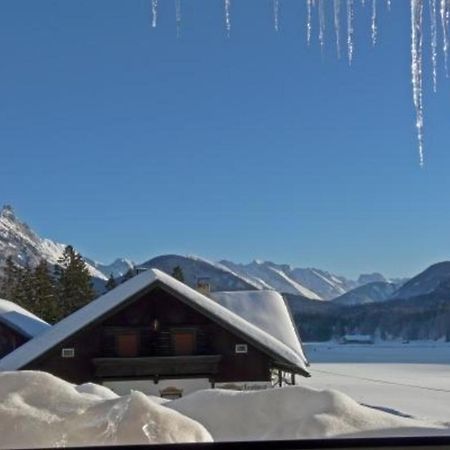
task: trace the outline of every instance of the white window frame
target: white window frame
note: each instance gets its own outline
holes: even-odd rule
[[[238,354],[247,354],[248,352],[248,345],[246,344],[236,344],[235,347],[235,353]]]
[[[61,353],[61,357],[66,359],[69,358],[74,358],[75,356],[75,349],[73,348],[62,348]]]

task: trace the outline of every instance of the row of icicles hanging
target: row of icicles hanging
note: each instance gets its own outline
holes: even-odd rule
[[[326,7],[332,3],[333,17],[333,23],[337,56],[341,57],[342,40],[341,21],[342,9],[345,2],[346,24],[346,45],[348,62],[351,66],[354,53],[354,21],[356,0],[304,0],[306,5],[306,40],[309,45],[312,38],[312,26],[314,14],[318,15],[318,37],[321,48],[325,47]],[[426,0],[410,0],[411,26],[411,65],[413,100],[416,112],[416,123],[419,152],[419,161],[421,168],[424,163],[424,127],[423,94],[423,26],[424,9]],[[437,91],[438,48],[442,47],[445,72],[448,76],[448,57],[450,29],[450,0],[428,0],[433,90]],[[377,41],[377,9],[381,1],[390,11],[392,0],[360,0],[363,6],[370,3],[371,13],[371,37],[373,46]],[[231,30],[231,0],[224,0],[224,19],[226,35],[230,38]],[[283,0],[271,0],[273,4],[273,24],[275,32],[280,30],[280,5]],[[177,36],[180,36],[182,19],[182,0],[175,0],[175,12]],[[152,26],[156,28],[158,15],[158,0],[151,0],[152,18]],[[440,26],[443,44],[438,44],[438,30]]]

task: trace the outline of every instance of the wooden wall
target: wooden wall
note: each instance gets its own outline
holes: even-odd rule
[[[4,356],[25,343],[28,339],[21,334],[16,331],[5,324],[0,322],[0,358],[4,357]]]

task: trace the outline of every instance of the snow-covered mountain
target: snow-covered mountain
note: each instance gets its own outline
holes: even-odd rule
[[[195,256],[167,255],[162,255],[149,260],[138,267],[147,268],[156,268],[171,275],[175,267],[179,266],[182,270],[185,283],[195,288],[199,279],[203,278],[207,278],[211,286],[211,290],[218,291],[254,290],[261,289],[261,285],[254,283],[253,281],[241,276],[224,266]]]
[[[358,283],[360,286],[365,285],[370,283],[381,282],[388,282],[388,281],[382,274],[375,272],[376,273],[366,274],[361,274],[358,279]]]
[[[5,262],[8,257],[12,257],[13,261],[20,266],[30,265],[31,267],[35,266],[43,259],[52,265],[56,264],[63,253],[66,245],[61,243],[57,243],[49,239],[41,238],[24,222],[19,219],[11,206],[4,206],[0,211],[0,269],[4,266]],[[88,268],[92,277],[105,281],[108,277],[101,271],[92,265],[88,263]]]
[[[248,264],[241,264],[230,261],[212,262],[195,256],[161,255],[142,264],[139,266],[158,268],[170,274],[177,265],[183,269],[186,283],[195,287],[199,278],[208,278],[214,291],[222,290],[269,289],[285,294],[297,295],[314,300],[328,300],[338,297],[363,284],[375,281],[388,281],[380,274],[361,275],[357,281],[347,279],[319,269],[311,268],[297,268],[268,261],[264,262],[254,261]],[[16,263],[23,266],[27,264],[34,266],[43,258],[50,264],[56,264],[64,251],[65,245],[39,236],[25,223],[18,218],[10,206],[5,206],[0,211],[0,270],[9,255]],[[99,292],[111,273],[116,279],[121,277],[136,265],[127,259],[119,258],[110,265],[97,262],[85,257],[90,273],[99,283]]]
[[[230,261],[221,261],[221,264],[231,269],[237,273],[263,285],[266,288],[278,290],[279,292],[300,295],[311,299],[322,300],[328,300],[334,298],[343,294],[349,290],[357,286],[356,282],[347,279],[343,277],[334,275],[322,270],[311,268],[294,268],[288,265],[281,265],[270,262],[254,261],[248,264],[236,264]]]
[[[349,306],[356,305],[373,303],[386,301],[391,298],[398,286],[394,284],[383,281],[375,281],[356,288],[348,292],[337,298],[333,299],[333,303]]]
[[[94,261],[88,258],[85,258],[85,261],[89,264],[94,267],[98,270],[103,274],[108,277],[112,274],[114,278],[119,278],[123,276],[131,269],[135,267],[134,263],[128,259],[124,258],[117,258],[114,262],[109,265]]]
[[[443,261],[445,262],[436,263],[408,281],[395,292],[393,296],[395,298],[402,298],[404,299],[426,294],[430,293],[436,289],[441,283],[450,280],[450,261]]]

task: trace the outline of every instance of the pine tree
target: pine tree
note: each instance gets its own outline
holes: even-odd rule
[[[111,273],[109,278],[105,286],[107,291],[111,291],[112,290],[116,287],[117,287],[117,282],[112,273]]]
[[[29,266],[23,268],[15,264],[11,256],[7,258],[5,266],[3,270],[3,277],[0,284],[0,296],[21,306],[29,310],[32,304],[31,293],[31,283],[32,271]]]
[[[34,270],[32,280],[32,285],[33,305],[30,310],[39,317],[50,323],[54,323],[62,316],[61,307],[57,297],[55,282],[50,272],[50,268],[45,260],[42,260]]]
[[[121,281],[121,283],[123,283],[134,277],[136,274],[136,270],[133,266],[133,268],[131,268],[126,272]]]
[[[5,299],[12,301],[14,299],[19,281],[19,268],[14,262],[12,257],[8,256],[6,260],[4,269],[3,270],[3,276],[0,283],[0,296]]]
[[[58,262],[61,267],[56,270],[57,278],[57,293],[59,302],[61,306],[60,315],[64,317],[74,312],[94,299],[95,294],[89,272],[85,262],[81,256],[76,252],[72,246],[67,246],[64,251],[63,255]]]
[[[173,277],[181,282],[184,282],[185,280],[183,271],[181,267],[179,266],[175,266],[172,273],[172,277]]]
[[[13,297],[13,301],[18,304],[24,308],[33,312],[33,271],[31,267],[27,264],[24,268],[17,268],[17,285]]]

